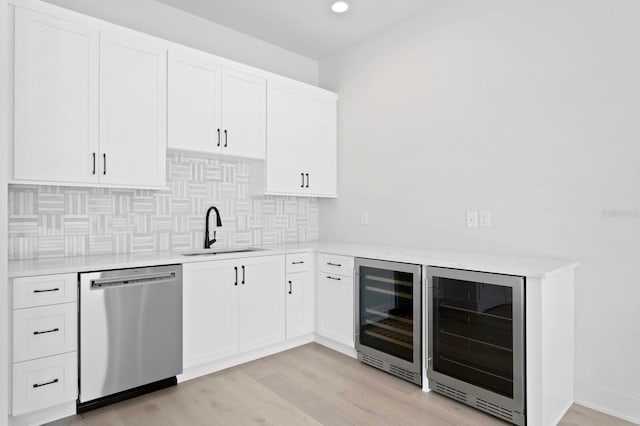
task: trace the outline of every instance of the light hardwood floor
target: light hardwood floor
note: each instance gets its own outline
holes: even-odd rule
[[[471,425],[507,425],[500,420],[434,393],[424,393],[417,387],[317,344],[309,344],[294,349],[184,383],[177,386],[56,422],[55,426],[74,425],[102,425],[106,426],[137,425],[249,425],[256,424],[279,425]],[[579,406],[574,406],[561,422],[562,426],[629,425],[628,423]]]

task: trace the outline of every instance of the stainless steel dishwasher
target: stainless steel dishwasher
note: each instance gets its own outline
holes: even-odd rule
[[[80,308],[79,357],[80,389],[78,401],[78,412],[85,411],[161,388],[176,384],[176,375],[182,373],[182,265],[171,265],[154,267],[105,271],[80,274]]]

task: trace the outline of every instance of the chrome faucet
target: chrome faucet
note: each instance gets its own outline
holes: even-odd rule
[[[210,215],[212,210],[214,210],[216,214],[216,226],[221,228],[222,224],[221,219],[219,211],[215,206],[211,206],[207,211],[206,216],[206,227],[205,234],[204,249],[208,249],[212,247],[210,246],[216,242],[216,230],[213,231],[213,239],[211,240],[209,236],[210,235],[209,231]]]

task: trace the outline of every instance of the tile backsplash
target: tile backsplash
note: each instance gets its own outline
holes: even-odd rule
[[[318,239],[319,206],[316,199],[292,197],[249,196],[249,162],[236,159],[206,158],[180,153],[169,153],[167,159],[168,191],[11,185],[9,189],[9,260],[35,258],[202,248],[204,239],[205,215],[208,206],[215,205],[221,211],[223,227],[217,229],[217,246],[308,241]]]

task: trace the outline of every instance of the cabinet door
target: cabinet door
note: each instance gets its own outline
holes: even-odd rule
[[[336,127],[337,115],[337,104],[336,99],[328,95],[311,93],[303,95],[301,104],[300,139],[300,152],[303,171],[309,174],[305,187],[310,195],[331,196],[337,196],[337,131]]]
[[[285,280],[285,267],[284,256],[267,256],[263,257],[240,259],[241,281],[239,292],[239,348],[241,352],[259,348],[285,340],[285,296],[282,291],[282,284]]]
[[[184,367],[187,368],[231,356],[238,352],[238,288],[236,284],[234,269],[236,261],[218,261],[184,264],[183,269],[183,353]]]
[[[102,152],[100,183],[142,186],[166,186],[166,88],[167,84],[166,65],[166,48],[161,42],[128,33],[101,33],[100,40],[100,148]]]
[[[266,105],[266,83],[264,79],[240,72],[228,69],[222,69],[222,122],[223,126],[222,145],[222,152],[229,155],[261,159],[265,159],[266,117],[265,109]]]
[[[317,281],[317,302],[316,306],[317,318],[317,333],[320,335],[351,347],[354,347],[354,298],[353,279],[348,277],[319,273]]]
[[[286,275],[285,291],[286,299],[286,338],[290,339],[302,336],[313,332],[313,274],[309,271]]]
[[[15,96],[14,179],[48,181],[88,183],[97,183],[97,173],[93,173],[93,157],[98,151],[98,70],[99,35],[97,30],[17,7],[15,11]]]
[[[300,95],[299,90],[285,84],[274,83],[270,81],[268,86],[267,107],[267,143],[268,155],[266,159],[266,189],[268,193],[274,193],[295,194],[304,193],[304,178],[299,155],[300,123]]]
[[[173,148],[210,153],[220,153],[221,147],[221,67],[215,63],[210,55],[178,49],[174,49],[169,52],[168,108],[168,147]]]

